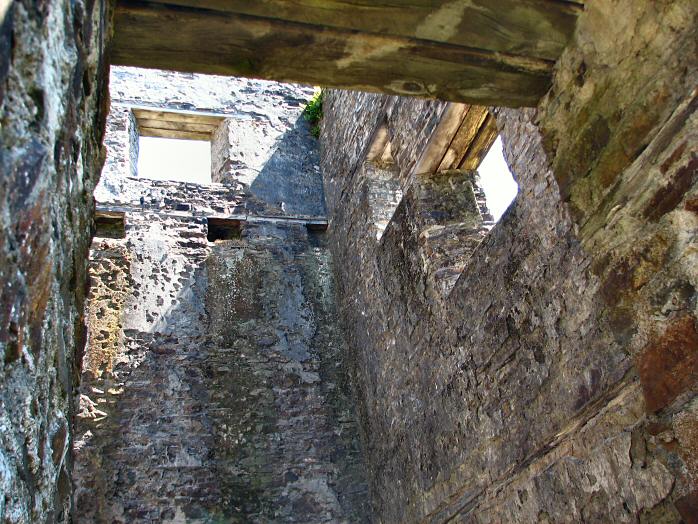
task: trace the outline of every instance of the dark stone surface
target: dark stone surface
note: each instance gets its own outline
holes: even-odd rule
[[[84,341],[83,318],[85,277],[93,208],[92,194],[102,165],[101,143],[107,102],[103,52],[108,33],[105,21],[109,19],[105,2],[10,2],[0,24],[0,110],[2,115],[0,165],[0,355],[4,356],[0,378],[0,520],[10,523],[67,521],[71,498],[73,388],[78,379],[79,359]]]
[[[695,182],[691,170],[692,153],[680,144],[695,142],[696,121],[687,87],[696,74],[693,53],[681,54],[695,45],[695,8],[687,3],[622,2],[591,7],[582,17],[576,41],[563,56],[554,89],[542,106],[542,112],[497,110],[508,161],[521,189],[516,201],[468,259],[453,289],[442,300],[427,293],[430,256],[424,256],[424,238],[416,225],[421,211],[410,200],[411,188],[424,185],[412,175],[411,160],[419,155],[419,146],[396,160],[404,196],[379,242],[369,234],[378,199],[370,200],[372,178],[364,158],[376,130],[388,118],[388,135],[415,144],[437,115],[425,110],[421,101],[389,100],[382,96],[329,91],[321,144],[333,255],[335,259],[341,313],[354,365],[354,380],[376,517],[382,521],[551,522],[646,519],[677,522],[679,502],[694,487],[695,417],[695,265],[689,262],[695,249],[695,215],[690,211]],[[638,30],[618,33],[605,24],[616,18]],[[659,96],[644,120],[641,110],[652,93]],[[662,17],[666,21],[655,43],[653,24]],[[626,82],[643,100],[626,96],[621,84]],[[388,108],[404,108],[397,121]],[[666,119],[658,128],[651,123],[661,114]],[[622,50],[604,47],[609,42],[618,42]],[[563,201],[570,194],[572,215]],[[662,69],[666,58],[674,75]],[[432,204],[435,213],[447,197]],[[648,422],[660,428],[648,433]],[[586,68],[577,67],[583,54]]]

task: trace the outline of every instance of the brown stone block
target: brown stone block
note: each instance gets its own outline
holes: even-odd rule
[[[656,220],[660,218],[665,214],[675,209],[680,203],[686,193],[690,190],[694,183],[698,178],[698,157],[693,157],[686,165],[678,169],[676,173],[668,184],[657,191],[646,207],[644,213],[645,218]]]
[[[642,385],[646,403],[646,410],[654,412],[663,408],[679,395],[691,387],[698,378],[698,333],[695,326],[695,319],[690,315],[686,315],[673,322],[662,336],[656,337],[647,345],[642,353],[635,361]]]
[[[686,524],[698,524],[698,490],[695,490],[676,501],[675,505],[681,516]]]
[[[686,201],[685,206],[684,205],[685,210],[698,214],[698,196],[689,199]]]

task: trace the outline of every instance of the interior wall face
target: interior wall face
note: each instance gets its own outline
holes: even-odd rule
[[[383,96],[333,91],[327,94],[321,141],[332,248],[340,300],[340,316],[346,327],[376,519],[387,522],[448,521],[484,522],[689,521],[696,514],[696,377],[698,346],[696,327],[696,129],[696,3],[652,1],[588,2],[574,39],[557,67],[554,86],[537,111],[496,110],[506,157],[521,190],[516,201],[471,256],[451,292],[442,299],[428,291],[427,237],[416,215],[425,211],[410,195],[409,184],[419,188],[444,174],[410,178],[409,153],[392,148],[406,193],[379,242],[371,233],[370,172],[363,158],[389,107],[399,103],[416,121],[392,121],[388,135],[418,135],[433,119],[419,101],[390,102]]]
[[[331,268],[323,234],[309,232],[304,224],[255,223],[243,226],[241,238],[208,244],[206,219],[190,215],[136,209],[129,211],[126,239],[96,239],[91,255],[90,342],[86,356],[77,426],[74,518],[76,522],[312,522],[365,521],[367,505],[355,422],[341,360],[345,350],[336,318]],[[193,211],[199,212],[220,195],[201,190]],[[192,202],[183,184],[177,184],[176,202]]]
[[[101,143],[108,102],[103,51],[109,36],[108,2],[87,0],[83,1],[4,1],[0,15],[0,144],[0,356],[0,517],[1,522],[22,522],[65,521],[71,502],[71,453],[73,398],[84,340],[83,313],[87,262],[93,206],[92,194],[102,165]]]
[[[147,189],[141,188],[136,169],[138,158],[138,124],[130,108],[139,107],[157,110],[212,113],[221,117],[221,124],[211,137],[212,181],[225,185],[244,197],[248,209],[254,212],[264,208],[277,214],[324,215],[324,201],[315,141],[308,134],[308,124],[301,115],[303,108],[314,92],[313,87],[237,78],[180,73],[124,67],[113,67],[110,76],[112,107],[108,119],[105,143],[108,152],[104,171],[95,195],[99,202],[138,201]]]
[[[324,232],[308,228],[306,217],[325,218],[316,140],[300,112],[314,91],[302,86],[118,68],[110,83],[119,103],[114,105],[107,134],[109,176],[96,193],[98,208],[125,212],[125,239],[96,238],[90,253],[89,339],[84,361],[75,442],[75,522],[366,522],[368,517],[367,489],[344,359],[346,349],[339,327],[330,257]],[[215,137],[213,164],[226,171],[221,183],[206,185],[130,177],[129,102],[153,107],[218,112],[226,117]],[[209,243],[208,217],[232,219],[230,238]]]
[[[668,467],[675,482],[668,500],[650,514],[653,520],[666,513],[676,520],[676,512],[688,523],[698,514],[698,466],[696,462],[698,435],[698,301],[696,293],[698,286],[698,216],[695,203],[698,193],[698,5],[691,1],[627,2],[594,2],[580,19],[574,41],[561,57],[551,93],[541,102],[540,125],[561,195],[567,200],[584,250],[590,255],[592,271],[599,276],[605,315],[612,327],[615,340],[631,361],[634,384],[642,391],[642,409],[633,428],[633,450],[639,451],[637,461],[642,469],[653,459]]]

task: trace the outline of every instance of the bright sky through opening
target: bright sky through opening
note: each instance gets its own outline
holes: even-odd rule
[[[497,222],[506,210],[518,192],[518,186],[508,168],[503,156],[501,137],[498,137],[482,162],[478,169],[480,176],[481,186],[485,193],[488,207],[496,222]]]
[[[188,182],[200,184],[211,184],[211,145],[209,141],[187,140],[147,137],[139,137],[138,176],[142,178]]]

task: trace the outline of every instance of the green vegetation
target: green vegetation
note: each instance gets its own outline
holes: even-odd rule
[[[310,123],[311,127],[310,132],[315,138],[319,138],[320,130],[320,121],[323,116],[323,91],[319,89],[303,110],[303,117]]]

